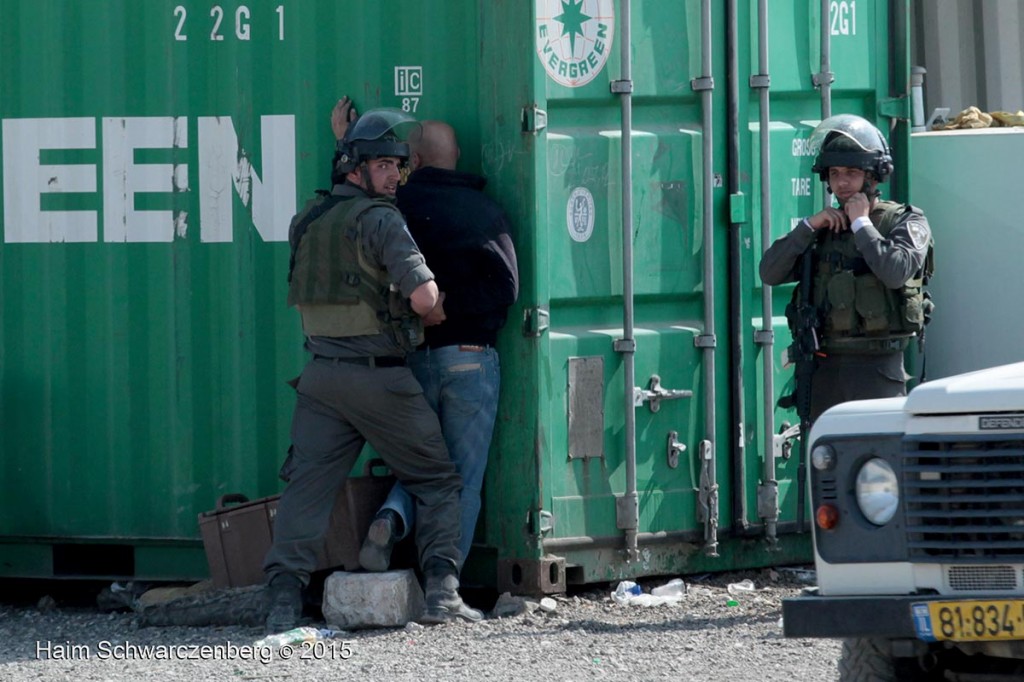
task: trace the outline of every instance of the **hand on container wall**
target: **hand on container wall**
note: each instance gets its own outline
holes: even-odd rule
[[[351,101],[348,96],[343,96],[336,104],[332,110],[331,115],[331,127],[336,139],[338,140],[342,139],[350,123],[354,122],[358,118],[358,114]]]

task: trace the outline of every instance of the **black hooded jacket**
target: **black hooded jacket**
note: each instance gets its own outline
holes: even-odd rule
[[[442,324],[426,328],[425,345],[432,348],[459,344],[494,345],[498,331],[505,322],[508,308],[518,297],[518,270],[509,221],[500,206],[482,191],[487,181],[479,175],[424,166],[412,173],[407,183],[397,190],[397,205],[406,218],[410,231],[436,278],[436,283],[445,296],[443,306],[447,318]]]

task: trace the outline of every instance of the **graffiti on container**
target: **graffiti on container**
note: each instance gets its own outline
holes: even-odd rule
[[[92,117],[3,119],[0,132],[2,136],[3,232],[6,243],[91,242],[166,242],[185,237],[195,219],[185,209],[196,201],[187,196],[194,191],[198,196],[198,225],[201,242],[230,242],[233,238],[235,197],[250,210],[254,227],[265,242],[286,241],[289,222],[296,211],[296,148],[294,115],[261,116],[260,121],[260,170],[254,165],[251,151],[241,144],[230,117],[197,117],[194,129],[198,139],[190,158],[190,121],[182,117],[104,117],[98,121]]]
[[[482,148],[482,155],[483,163],[488,175],[496,174],[503,169],[505,165],[512,162],[517,155],[526,153],[515,146],[499,140],[485,143]]]
[[[573,88],[582,86],[593,80],[601,71],[607,61],[613,37],[614,15],[612,0],[536,0],[536,49],[539,58],[549,76],[559,84]]]
[[[548,161],[548,171],[551,176],[558,177],[564,175],[573,163],[575,159],[575,150],[565,145],[559,144],[555,144],[555,136],[549,135]]]

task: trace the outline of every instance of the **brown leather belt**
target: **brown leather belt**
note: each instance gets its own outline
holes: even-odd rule
[[[488,346],[480,345],[459,345],[458,348],[460,351],[471,352],[485,352],[488,348]]]

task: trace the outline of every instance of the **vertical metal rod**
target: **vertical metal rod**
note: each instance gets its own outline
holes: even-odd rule
[[[766,541],[773,546],[777,543],[777,529],[779,516],[777,483],[774,450],[774,364],[772,287],[762,284],[762,330],[764,339],[762,347],[763,415],[764,432],[763,455],[763,485],[766,489],[766,498],[760,511],[764,520]],[[760,190],[762,255],[771,243],[771,209],[770,102],[768,83],[763,83],[759,90],[759,133],[761,186]],[[768,0],[758,0],[758,75],[764,78],[769,75],[768,26]]]
[[[626,479],[625,501],[628,517],[624,525],[627,560],[637,560],[638,501],[636,471],[636,424],[634,400],[635,374],[635,357],[633,280],[632,155],[631,44],[630,0],[621,0],[621,35],[620,44],[621,66],[621,80],[628,85],[621,94],[621,157],[622,191],[623,321],[623,334],[624,392]]]
[[[714,131],[713,118],[713,89],[707,88],[702,91],[702,121],[703,135],[702,144],[704,181],[702,206],[703,216],[703,242],[704,336],[710,337],[711,343],[704,343],[705,427],[705,437],[708,443],[708,478],[712,489],[709,498],[708,518],[706,526],[707,536],[704,551],[711,555],[717,555],[717,530],[718,524],[717,479],[715,436],[716,425],[715,356],[714,340],[715,336],[714,235],[713,187],[714,183],[713,144]],[[712,37],[711,0],[702,0],[701,66],[703,78],[712,79]]]
[[[821,0],[821,20],[820,31],[821,53],[821,79],[820,83],[822,119],[828,118],[831,114],[831,89],[832,77],[830,63],[830,28],[829,24],[830,14],[830,0]]]
[[[731,457],[731,511],[733,528],[738,534],[749,529],[748,514],[747,480],[746,407],[744,336],[747,316],[744,305],[745,293],[740,286],[742,267],[744,217],[741,221],[730,219],[728,234],[728,269],[730,285],[727,289],[729,316],[728,336],[729,340],[730,391],[729,395],[731,424],[729,436]],[[727,134],[728,138],[727,175],[727,190],[731,201],[741,195],[741,139],[739,117],[740,86],[739,82],[738,15],[737,0],[726,0],[727,108]]]

